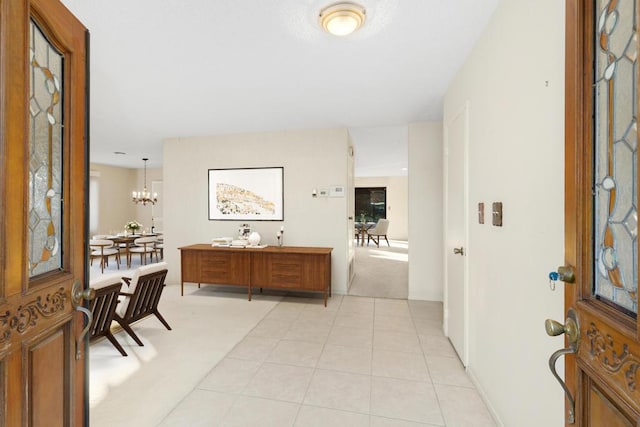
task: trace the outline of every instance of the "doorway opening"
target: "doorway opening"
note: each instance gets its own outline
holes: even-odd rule
[[[354,278],[349,289],[349,295],[369,297],[403,299],[408,299],[408,242],[406,237],[407,207],[408,178],[404,176],[390,176],[388,177],[378,177],[354,178],[354,196],[355,201],[354,214],[355,225],[353,234],[355,251],[354,262]]]

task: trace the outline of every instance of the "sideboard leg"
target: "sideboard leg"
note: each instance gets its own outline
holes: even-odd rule
[[[181,296],[184,296],[184,281],[182,281],[181,284]]]
[[[251,301],[252,297],[252,289],[250,284],[248,287],[248,301]]]

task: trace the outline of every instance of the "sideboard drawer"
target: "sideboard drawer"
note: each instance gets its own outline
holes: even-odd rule
[[[327,259],[330,263],[330,255],[288,254],[263,254],[257,253],[252,255],[252,286],[274,288],[324,291],[328,285],[329,281],[327,269]]]
[[[200,281],[212,284],[239,285],[248,286],[250,278],[250,257],[248,253],[228,252],[230,253],[216,252],[202,252],[200,255]]]

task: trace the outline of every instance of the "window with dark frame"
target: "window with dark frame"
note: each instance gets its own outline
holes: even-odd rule
[[[357,187],[355,190],[355,218],[357,222],[376,222],[381,218],[386,218],[386,187]]]

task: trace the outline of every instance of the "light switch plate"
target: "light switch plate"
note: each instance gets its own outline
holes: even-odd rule
[[[331,186],[329,190],[329,193],[330,197],[344,197],[344,187],[342,186]]]
[[[501,227],[503,223],[503,211],[502,202],[494,202],[492,206],[492,222],[494,226],[499,226]]]

